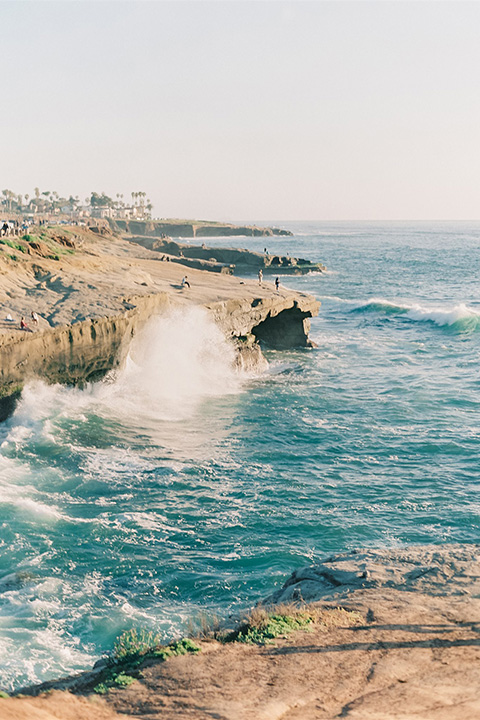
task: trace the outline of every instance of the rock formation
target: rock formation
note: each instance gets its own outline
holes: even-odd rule
[[[204,221],[192,221],[170,220],[161,221],[127,220],[116,219],[109,222],[113,230],[118,232],[136,235],[150,235],[156,237],[166,235],[177,238],[231,236],[247,236],[270,237],[275,235],[284,236],[292,236],[291,232],[280,228],[245,225],[241,226],[228,223],[224,223]]]
[[[76,229],[70,236],[53,231],[41,240],[49,249],[50,256],[42,258],[23,250],[20,258],[12,254],[9,245],[0,248],[0,419],[4,419],[12,410],[15,398],[28,378],[38,376],[50,382],[77,383],[98,379],[122,361],[132,337],[153,315],[166,312],[168,308],[180,307],[192,304],[204,306],[229,339],[235,342],[241,365],[251,367],[253,362],[262,362],[259,344],[272,348],[308,347],[309,318],[318,313],[319,304],[312,296],[285,290],[277,293],[272,283],[245,280],[188,269],[191,288],[182,287],[181,280],[186,267],[172,262],[163,262],[156,252],[113,236],[103,228],[102,234]],[[21,331],[18,318],[25,316],[29,322],[31,309],[40,315],[38,326]],[[27,251],[36,239],[22,241]],[[14,318],[14,323],[7,320],[8,315]]]
[[[298,274],[305,274],[312,271],[319,272],[325,271],[326,267],[320,263],[314,263],[308,260],[291,256],[256,252],[247,249],[212,247],[180,243],[169,238],[157,239],[151,236],[131,235],[128,239],[144,247],[169,256],[171,261],[178,262],[191,267],[219,272],[243,274],[256,273],[260,268],[265,273]]]
[[[328,556],[314,566],[295,572],[282,588],[271,596],[268,601],[296,601],[301,607],[308,597],[320,613],[337,612],[341,622],[318,623],[258,645],[236,642],[224,644],[214,640],[199,641],[200,653],[158,662],[151,660],[142,666],[140,678],[127,687],[113,689],[102,699],[90,694],[101,672],[101,663],[93,671],[21,691],[40,696],[0,699],[1,720],[52,720],[59,717],[80,720],[111,720],[138,716],[158,720],[222,718],[226,720],[333,720],[340,717],[355,720],[476,720],[480,715],[479,629],[480,625],[480,580],[479,545],[450,545],[401,548],[390,550],[362,550]],[[275,612],[288,613],[291,606],[283,604]]]

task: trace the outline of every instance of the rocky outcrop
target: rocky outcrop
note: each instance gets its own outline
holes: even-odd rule
[[[314,271],[323,272],[327,268],[321,263],[314,263],[308,260],[287,255],[279,255],[255,252],[248,249],[208,247],[203,244],[197,247],[186,243],[180,243],[169,238],[159,240],[149,236],[135,236],[129,237],[129,240],[151,250],[155,250],[172,261],[181,263],[188,266],[212,270],[218,272],[255,273],[262,269],[263,273],[302,274]]]
[[[0,334],[0,420],[4,419],[14,410],[14,401],[26,381],[32,377],[40,377],[51,383],[79,384],[100,378],[122,361],[133,335],[153,314],[165,310],[169,305],[169,298],[166,293],[134,299],[136,304],[126,303],[127,308],[123,314],[111,317],[95,318],[34,333],[14,331]]]
[[[342,600],[359,591],[385,589],[409,592],[426,593],[433,596],[458,595],[473,595],[480,598],[480,565],[478,559],[480,545],[451,545],[442,546],[431,545],[383,550],[358,550],[330,555],[314,565],[295,570],[281,588],[264,600],[265,605],[304,600],[308,602]]]
[[[234,720],[333,720],[340,717],[355,720],[475,720],[480,717],[479,652],[479,622],[480,614],[478,545],[446,545],[358,551],[329,556],[317,565],[296,573],[287,588],[303,586],[302,596],[283,595],[283,601],[291,599],[302,610],[309,582],[319,603],[304,609],[325,619],[309,623],[307,629],[269,639],[263,644],[195,640],[201,652],[177,657],[164,662],[149,660],[143,664],[137,682],[113,690],[102,698],[87,699],[107,661],[101,660],[91,672],[21,690],[22,696],[0,700],[1,720],[52,720],[59,717],[80,720],[113,720],[147,714],[151,720],[205,720],[206,716]],[[271,610],[283,617],[292,612],[292,605],[283,605]],[[262,607],[251,614],[261,617]]]
[[[0,258],[0,417],[4,418],[13,408],[14,400],[27,380],[36,376],[51,382],[78,384],[99,378],[122,361],[133,335],[151,316],[164,313],[168,307],[204,306],[237,349],[238,362],[247,369],[262,361],[260,346],[282,348],[298,346],[308,347],[309,318],[318,312],[319,303],[312,297],[283,288],[278,292],[272,283],[231,277],[222,271],[215,275],[189,268],[187,285],[181,282],[186,270],[174,262],[162,262],[159,253],[113,235],[102,225],[105,234],[92,233],[91,228],[52,229],[44,233],[44,240],[60,259],[34,257],[28,253],[20,253],[21,258]],[[189,260],[203,268],[212,261],[194,257]],[[32,327],[28,330],[20,330],[20,320],[23,316]],[[180,252],[181,247],[173,243],[171,249]],[[30,320],[33,310],[38,318]],[[156,238],[147,238],[151,244]]]
[[[318,314],[320,303],[310,296],[300,294],[295,296],[260,298],[232,299],[206,305],[212,314],[215,321],[222,329],[226,335],[234,338],[245,337],[251,334],[265,347],[275,349],[284,349],[296,347],[313,347],[308,337],[310,325],[310,318]]]
[[[0,334],[0,419],[5,419],[14,409],[14,400],[27,380],[35,375],[53,383],[76,384],[98,379],[120,363],[126,354],[132,337],[153,315],[164,312],[173,304],[168,292],[125,299],[125,312],[109,317],[95,318],[37,332],[12,332]],[[264,362],[258,343],[271,348],[308,347],[309,318],[318,312],[319,303],[307,295],[279,297],[232,299],[204,305],[226,335],[234,341],[238,352],[238,364],[247,369]]]

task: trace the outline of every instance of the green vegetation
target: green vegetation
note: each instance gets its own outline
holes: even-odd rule
[[[356,624],[363,619],[358,612],[350,611],[341,608],[321,609],[311,606],[298,607],[293,605],[280,605],[270,610],[263,607],[254,608],[236,629],[224,636],[223,642],[240,642],[258,644],[266,644],[279,637],[284,637],[296,630],[308,630],[315,624],[326,628],[346,625],[350,626]]]
[[[98,694],[104,694],[114,687],[128,687],[136,678],[141,677],[140,667],[145,661],[153,659],[163,661],[176,656],[200,652],[199,646],[190,639],[185,638],[165,646],[160,645],[158,641],[158,635],[147,631],[139,632],[133,629],[124,633],[115,641],[113,653],[100,677],[100,681],[93,689]]]
[[[158,635],[150,631],[142,630],[139,633],[135,628],[125,632],[115,640],[113,655],[116,660],[121,660],[129,657],[142,655],[150,651],[151,649],[160,645],[160,639]]]
[[[326,629],[330,627],[351,626],[363,621],[360,613],[339,608],[323,609],[312,606],[298,606],[291,604],[267,609],[263,607],[254,608],[234,630],[228,632],[219,630],[218,618],[209,619],[202,615],[197,623],[197,637],[217,639],[221,642],[238,642],[262,645],[272,642],[276,638],[285,637],[293,631],[313,629],[313,625]],[[176,656],[199,653],[201,649],[192,639],[184,638],[166,645],[161,645],[157,634],[144,630],[130,629],[117,638],[111,655],[108,659],[105,667],[97,677],[98,682],[93,689],[96,694],[105,694],[112,688],[128,687],[135,679],[142,677],[141,668],[147,660],[164,661]]]
[[[8,693],[4,691],[0,691],[0,699],[2,698],[6,698],[10,697]]]
[[[0,239],[0,244],[8,246],[19,251],[23,253],[25,252],[25,247],[17,242],[8,239],[4,237],[3,237],[1,238]]]
[[[257,644],[263,644],[277,637],[286,635],[295,630],[304,629],[313,622],[311,618],[307,616],[297,616],[272,614],[266,617],[264,621],[258,626],[253,626],[247,623],[240,628],[229,635],[226,639],[227,643],[232,641]]]

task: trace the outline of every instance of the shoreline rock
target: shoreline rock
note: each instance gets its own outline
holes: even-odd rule
[[[275,227],[260,227],[252,225],[239,225],[218,222],[191,220],[178,220],[168,219],[161,221],[109,219],[108,221],[111,227],[115,232],[158,237],[165,235],[177,238],[190,237],[247,236],[268,237],[275,236],[292,236],[291,231]]]
[[[176,720],[187,716],[195,720],[221,716],[225,720],[332,720],[341,716],[353,720],[474,720],[480,716],[480,602],[478,545],[415,546],[390,550],[361,550],[327,556],[319,565],[296,571],[278,591],[263,602],[293,600],[286,592],[302,583],[304,596],[310,587],[313,605],[322,612],[341,607],[357,616],[356,622],[313,625],[260,645],[237,642],[222,644],[215,640],[200,640],[201,653],[176,657],[165,662],[148,661],[142,666],[140,679],[124,688],[113,689],[102,699],[88,694],[105,665],[99,662],[92,672],[21,690],[30,696],[0,700],[1,720],[34,720],[53,717],[70,717],[83,720],[146,716],[152,720]],[[284,614],[291,605],[275,606]]]
[[[255,274],[261,269],[264,274],[306,274],[310,272],[323,272],[327,269],[325,265],[289,255],[283,255],[257,252],[245,249],[237,248],[200,246],[177,242],[171,238],[157,239],[151,236],[125,235],[125,239],[138,244],[146,248],[169,256],[170,261],[177,262],[192,267],[231,274]]]

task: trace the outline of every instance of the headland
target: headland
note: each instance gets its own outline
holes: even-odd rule
[[[319,303],[309,295],[275,287],[271,282],[235,277],[223,272],[210,272],[183,264],[181,255],[156,250],[114,233],[107,221],[98,221],[89,227],[60,225],[33,228],[23,235],[8,235],[0,238],[0,379],[1,417],[8,415],[25,381],[36,375],[50,382],[76,384],[98,379],[121,362],[127,352],[131,338],[152,317],[172,309],[192,305],[202,306],[237,348],[239,363],[249,366],[261,360],[260,343],[273,348],[309,347],[309,318],[318,313]],[[241,251],[242,258],[254,256],[253,268],[257,268],[257,254]],[[22,316],[27,327],[19,328]],[[37,322],[32,317],[32,312],[38,314]],[[188,271],[187,281],[182,281]]]
[[[258,237],[289,236],[293,235],[290,231],[276,227],[262,227],[255,225],[238,225],[234,224],[208,221],[172,219],[158,220],[146,220],[111,218],[109,222],[113,230],[125,234],[159,237],[166,235],[176,238],[192,238],[242,236]]]

